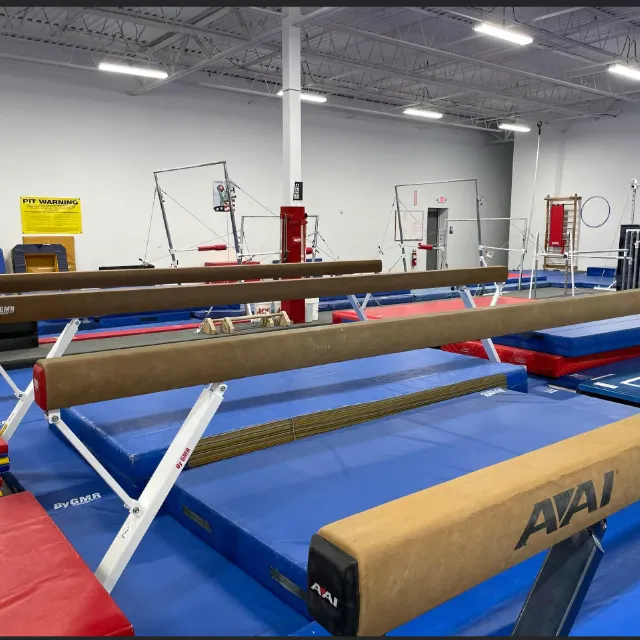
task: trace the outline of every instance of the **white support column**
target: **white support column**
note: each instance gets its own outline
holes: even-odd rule
[[[34,401],[34,388],[32,379],[24,393],[20,393],[18,402],[4,424],[0,425],[0,436],[7,442],[9,441],[28,411]],[[76,318],[69,321],[69,322],[52,347],[46,357],[48,359],[62,356],[73,339],[77,332],[81,324],[81,320]]]
[[[481,342],[490,361],[498,363],[501,362],[494,345],[493,341],[490,339],[482,339]],[[466,286],[458,287],[459,293],[463,301],[465,308],[470,309],[475,309],[476,305],[472,295]],[[494,306],[497,304],[503,286],[498,287],[498,283],[496,283],[497,289],[490,306]]]
[[[108,550],[96,571],[95,575],[109,593],[111,592],[164,502],[180,473],[185,468],[192,453],[220,405],[227,388],[226,384],[216,383],[204,389],[170,445],[137,502],[130,508],[130,513]]]
[[[282,204],[286,206],[294,204],[293,199],[294,182],[302,180],[301,137],[301,65],[300,28],[294,25],[296,21],[300,21],[301,11],[299,7],[284,8],[284,16],[282,20],[282,43],[283,95],[282,99],[283,111],[283,200]]]

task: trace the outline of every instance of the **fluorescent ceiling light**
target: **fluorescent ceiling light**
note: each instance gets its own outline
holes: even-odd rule
[[[499,27],[485,23],[481,23],[473,27],[473,30],[479,33],[492,36],[515,44],[522,45],[532,44],[533,40],[530,36],[516,32],[512,30]]]
[[[101,71],[105,71],[124,74],[159,79],[166,79],[169,75],[165,72],[151,69],[114,64],[103,62],[101,62],[98,67]]]
[[[512,131],[524,133],[530,132],[530,127],[525,125],[513,123],[502,123],[498,125],[499,129]]]
[[[625,65],[619,64],[615,64],[608,67],[608,71],[612,73],[630,78],[636,80],[640,80],[640,69],[636,67],[632,67]]]
[[[407,108],[402,112],[406,115],[415,116],[433,119],[439,119],[443,117],[442,113],[435,111],[424,110],[412,108]]]
[[[323,103],[327,102],[327,98],[319,94],[306,92],[300,92],[300,97],[302,101],[312,102],[317,103]],[[281,90],[276,93],[280,98],[284,95],[282,90]]]

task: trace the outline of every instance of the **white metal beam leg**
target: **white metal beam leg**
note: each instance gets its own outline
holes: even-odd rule
[[[14,395],[18,399],[22,397],[23,393],[15,384],[9,375],[4,368],[0,364],[0,375],[5,381],[12,390]]]
[[[24,393],[18,391],[20,395],[17,403],[10,415],[0,429],[0,435],[7,443],[13,435],[34,401],[34,388],[32,379]],[[65,328],[56,341],[46,357],[48,359],[62,356],[78,331],[81,321],[77,318],[69,321]]]
[[[227,385],[218,383],[207,386],[201,394],[162,459],[139,499],[130,509],[130,513],[104,557],[96,571],[96,576],[107,591],[111,592],[162,505],[181,472],[185,467],[196,445],[222,402]]]
[[[293,199],[294,183],[301,180],[302,171],[301,148],[301,65],[300,28],[295,26],[295,22],[300,19],[301,12],[299,7],[284,8],[284,15],[282,21],[282,43],[283,95],[282,99],[283,111],[283,158],[284,162],[283,187],[283,205],[294,205]]]
[[[368,293],[363,305],[361,306],[357,299],[355,295],[351,294],[352,295],[347,295],[347,299],[348,299],[357,316],[359,321],[366,321],[367,319],[365,312],[366,304],[370,295]]]
[[[492,340],[489,338],[487,339],[482,339],[481,342],[489,360],[497,363],[501,362]],[[466,309],[475,309],[476,305],[473,297],[467,287],[457,287]],[[499,299],[502,288],[504,283],[495,283],[496,287],[496,291],[489,306],[495,306]]]

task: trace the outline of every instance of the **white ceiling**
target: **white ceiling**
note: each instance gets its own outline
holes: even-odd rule
[[[497,130],[497,122],[514,117],[529,122],[533,129],[539,120],[562,131],[580,120],[612,117],[640,107],[640,84],[608,74],[607,66],[615,62],[637,62],[636,34],[640,34],[640,7],[594,7],[420,8],[303,8],[302,41],[303,86],[328,96],[327,106],[355,113],[371,112],[389,117],[406,118],[401,112],[408,106],[436,107],[446,114],[440,124],[488,129],[500,137],[509,136]],[[281,7],[122,7],[118,8],[8,7],[0,9],[0,57],[94,71],[99,61],[124,61],[166,70],[170,76],[164,81],[142,80],[122,86],[131,95],[152,93],[167,83],[188,84],[274,97],[281,84]],[[484,20],[529,34],[535,41],[525,48],[475,33],[471,28]]]

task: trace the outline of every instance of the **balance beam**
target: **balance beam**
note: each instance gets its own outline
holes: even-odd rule
[[[635,290],[577,298],[540,301],[530,305],[512,305],[459,311],[428,316],[335,325],[219,338],[203,341],[178,343],[71,356],[38,361],[34,368],[35,401],[43,410],[53,410],[78,405],[266,374],[406,351],[526,331],[531,331],[640,313],[640,291]]]
[[[488,579],[592,525],[640,499],[640,415],[626,419],[491,466],[322,527],[311,541],[308,560],[309,610],[312,616],[333,635],[382,635]]]
[[[380,260],[365,260],[361,261],[348,261],[305,263],[174,268],[65,272],[30,274],[8,274],[0,275],[0,294],[104,288],[131,287],[176,284],[199,283],[265,279],[309,277],[363,273],[378,273],[382,271],[382,264]]]
[[[67,318],[86,317],[234,304],[242,304],[275,300],[291,300],[336,295],[361,294],[395,290],[476,284],[480,282],[504,281],[507,277],[507,269],[503,267],[487,267],[483,268],[320,278],[313,278],[211,285],[168,286],[159,287],[1,296],[0,301],[0,324]]]

